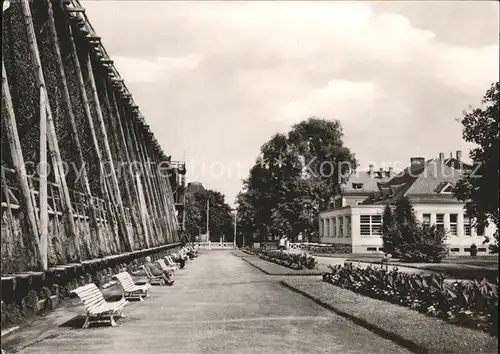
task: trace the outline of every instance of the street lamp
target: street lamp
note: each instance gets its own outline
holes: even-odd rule
[[[234,213],[234,232],[233,245],[233,249],[236,249],[236,244],[237,226],[237,208],[233,209]]]

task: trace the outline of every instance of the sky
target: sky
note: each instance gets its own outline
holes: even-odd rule
[[[477,106],[486,91],[499,77],[499,4],[494,1],[345,2],[337,1],[255,1],[251,2],[235,1],[132,1],[87,0],[81,1],[91,22],[166,154],[174,160],[187,160],[187,181],[200,181],[207,188],[225,193],[227,203],[232,204],[260,151],[260,147],[276,132],[285,133],[295,124],[311,116],[340,121],[343,128],[345,145],[352,149],[362,168],[374,163],[376,168],[389,163],[405,167],[413,155],[436,159],[441,151],[448,155],[460,149],[466,158],[471,145],[463,142],[460,123],[456,121],[470,105]]]

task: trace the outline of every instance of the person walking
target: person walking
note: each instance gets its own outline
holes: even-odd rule
[[[170,274],[166,271],[165,271],[155,262],[153,263],[150,256],[145,257],[145,263],[144,267],[148,270],[151,275],[156,276],[161,276],[167,285],[171,285],[170,286],[174,284],[174,280],[171,279]]]
[[[278,250],[284,250],[286,245],[286,238],[283,236],[282,236],[279,241],[278,246]]]

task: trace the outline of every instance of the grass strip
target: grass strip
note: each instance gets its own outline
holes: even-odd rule
[[[307,278],[281,280],[281,284],[292,290],[305,296],[343,317],[347,318],[360,325],[416,353],[451,353],[455,354],[482,353],[498,353],[498,339],[485,333],[451,324],[439,319],[427,316],[411,309],[361,295],[330,284],[318,279]]]

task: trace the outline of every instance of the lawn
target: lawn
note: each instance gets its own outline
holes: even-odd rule
[[[342,316],[350,319],[356,323],[400,344],[414,352],[425,353],[496,353],[498,349],[498,339],[480,331],[462,327],[446,322],[437,318],[427,316],[412,309],[364,296],[317,279],[305,278],[298,279],[294,278],[280,282],[285,286],[312,299],[318,303]]]
[[[472,280],[474,279],[481,280],[485,278],[495,283],[498,276],[498,257],[492,256],[480,256],[476,257],[464,256],[462,257],[448,257],[443,260],[442,263],[407,263],[399,262],[395,259],[390,261],[388,264],[396,266],[419,269],[443,273],[447,278],[466,279]],[[348,258],[348,261],[357,261],[365,263],[381,264],[382,256],[366,255],[365,256]]]

